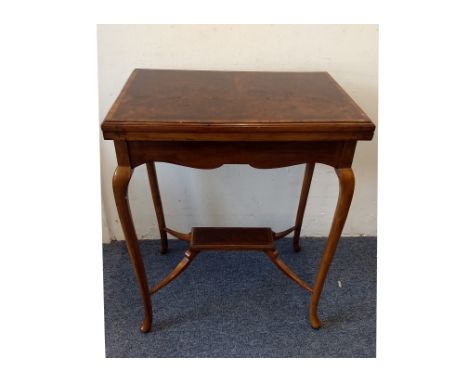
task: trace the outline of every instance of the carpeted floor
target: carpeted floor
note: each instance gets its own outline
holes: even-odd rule
[[[124,241],[103,245],[106,346],[106,357],[375,357],[376,323],[376,237],[361,237],[341,239],[320,300],[319,313],[323,326],[319,331],[311,329],[307,316],[310,294],[286,278],[262,252],[202,252],[181,276],[153,296],[153,326],[151,333],[143,334],[138,330],[144,313]],[[311,284],[325,244],[325,238],[301,238],[302,251],[296,254],[292,249],[292,240],[288,238],[276,242],[281,258],[300,276]],[[151,286],[164,277],[182,258],[187,243],[170,240],[168,255],[159,255],[159,241],[147,240],[140,244]]]

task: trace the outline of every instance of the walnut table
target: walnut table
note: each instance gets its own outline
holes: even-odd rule
[[[114,141],[118,165],[113,178],[113,188],[118,212],[144,306],[144,319],[140,330],[148,333],[152,324],[152,295],[180,275],[200,251],[219,250],[248,250],[263,251],[283,273],[311,294],[309,317],[312,328],[319,329],[321,324],[317,314],[317,309],[324,282],[346,219],[354,191],[354,175],[351,167],[357,140],[372,140],[375,125],[327,72],[245,72],[156,70],[135,69],[102,124],[103,138]],[[306,164],[304,178],[295,223],[292,227],[281,232],[274,232],[269,228],[193,227],[190,233],[180,233],[166,226],[154,162],[166,162],[201,169],[212,169],[227,164],[245,164],[262,169]],[[294,232],[293,246],[296,252],[300,250],[299,240],[302,223],[315,163],[321,163],[334,167],[339,181],[339,196],[328,239],[313,286],[303,281],[280,259],[274,241]],[[182,260],[168,276],[153,287],[149,287],[127,197],[127,189],[134,168],[142,164],[146,165],[161,238],[161,252],[166,253],[168,249],[167,233],[188,242],[188,248]]]

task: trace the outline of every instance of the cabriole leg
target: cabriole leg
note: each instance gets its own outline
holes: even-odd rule
[[[132,175],[132,168],[125,166],[118,166],[113,177],[113,190],[119,217],[136,278],[140,291],[144,307],[144,319],[140,329],[143,332],[147,332],[151,329],[152,321],[152,306],[144,264],[140,254],[137,237],[132,218],[127,196],[128,185]]]
[[[339,180],[339,195],[337,204],[330,231],[325,249],[321,261],[318,273],[315,282],[311,298],[311,302],[309,310],[309,317],[311,325],[314,329],[319,329],[321,324],[317,314],[317,310],[318,304],[324,283],[338,243],[340,237],[346,220],[353,196],[355,181],[353,172],[351,168],[335,169]]]

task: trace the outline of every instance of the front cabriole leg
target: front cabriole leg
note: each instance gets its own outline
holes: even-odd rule
[[[152,306],[144,264],[140,254],[137,237],[133,222],[127,195],[128,187],[133,171],[130,166],[118,166],[113,177],[113,190],[118,213],[125,238],[128,250],[141,295],[144,307],[144,319],[142,324],[140,330],[145,333],[150,331],[152,323]]]
[[[353,195],[355,183],[354,175],[351,168],[335,169],[339,180],[339,193],[338,200],[330,231],[325,249],[321,261],[318,273],[315,282],[311,298],[311,302],[309,310],[309,317],[312,328],[317,329],[321,328],[321,323],[318,317],[317,310],[318,305],[323,286],[331,263],[340,237],[344,226],[351,203]]]

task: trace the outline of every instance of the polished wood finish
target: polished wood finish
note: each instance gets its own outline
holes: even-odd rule
[[[168,247],[168,242],[164,215],[160,192],[158,182],[155,166],[153,162],[146,163],[147,170],[151,191],[153,202],[155,209],[160,235],[160,252],[163,254],[167,253]]]
[[[318,303],[348,212],[354,188],[354,176],[351,168],[357,141],[372,139],[375,126],[365,114],[328,73],[178,71],[137,69],[133,72],[102,124],[103,138],[114,140],[118,165],[113,180],[114,195],[120,220],[144,306],[143,332],[150,331],[152,319],[151,295],[166,286],[183,272],[200,251],[215,249],[259,250],[264,252],[284,274],[311,294],[309,317],[313,329],[321,326],[317,311]],[[261,169],[306,164],[303,184],[294,226],[276,234],[269,228],[195,228],[189,233],[178,232],[166,226],[154,162],[158,161],[203,169],[211,169],[227,164],[245,164]],[[330,233],[314,286],[304,283],[280,258],[273,242],[294,231],[293,247],[299,251],[299,238],[315,162],[335,167],[340,183],[340,193]],[[189,243],[189,248],[184,257],[172,272],[150,291],[127,198],[128,185],[134,168],[142,164],[146,165],[161,238],[161,253],[167,252],[167,233]]]
[[[150,293],[153,294],[167,285],[181,274],[190,264],[199,252],[192,249],[188,249],[185,253],[184,257],[179,263],[173,271],[171,271],[169,275],[163,280],[152,288],[151,287]]]
[[[166,227],[165,230],[166,232],[179,239],[180,240],[190,242],[191,238],[191,233],[182,233]]]
[[[305,163],[321,163],[336,167],[350,167],[352,163],[356,142],[348,141],[300,142],[277,142],[273,141],[257,142],[202,142],[196,141],[178,142],[166,141],[168,142],[128,141],[128,147],[131,167],[136,167],[150,161],[166,162],[194,168],[211,169],[219,167],[225,164],[247,164],[256,168],[265,169],[289,166]]]
[[[273,232],[274,240],[278,240],[286,236],[290,233],[294,231],[296,228],[296,226],[294,226],[292,227],[280,232]]]
[[[147,141],[256,141],[351,140],[372,139],[374,124],[327,72],[245,72],[158,70],[136,69],[131,75],[120,95],[103,122],[102,127],[105,139]]]
[[[318,304],[324,283],[340,237],[344,226],[351,203],[354,191],[355,181],[354,174],[351,168],[335,169],[339,180],[339,193],[338,200],[331,228],[325,249],[323,254],[313,290],[309,312],[309,317],[311,325],[315,330],[321,327],[321,323],[318,317],[317,310]]]
[[[270,250],[274,249],[273,240],[273,234],[270,228],[255,228],[217,227],[193,227],[192,231],[190,247],[195,250]]]
[[[190,250],[198,252],[209,250],[238,250],[263,251],[274,264],[289,278],[307,291],[312,292],[313,288],[306,283],[285,264],[279,257],[279,252],[274,248],[275,233],[269,228],[222,227],[193,227],[191,233]]]
[[[127,166],[118,166],[113,177],[113,190],[116,204],[121,224],[127,244],[128,250],[131,260],[144,305],[144,319],[140,328],[142,332],[147,332],[150,330],[152,321],[152,305],[148,288],[147,279],[144,264],[141,257],[138,245],[138,241],[132,218],[127,196],[128,186],[132,173],[132,169]]]
[[[279,258],[279,254],[277,250],[268,250],[270,251],[266,251],[266,253],[272,262],[288,277],[293,281],[303,288],[310,292],[313,292],[313,287],[311,287],[301,279]]]
[[[307,163],[305,167],[305,171],[304,176],[303,183],[301,191],[299,204],[296,216],[295,228],[294,232],[293,243],[293,247],[296,252],[300,252],[300,246],[299,242],[302,225],[304,214],[309,192],[315,166],[315,163]]]
[[[306,283],[283,262],[279,257],[279,252],[274,248],[275,233],[269,228],[224,227],[193,227],[189,234],[184,234],[174,231],[179,236],[184,240],[188,239],[190,246],[186,252],[184,257],[170,273],[167,277],[150,289],[149,293],[154,294],[162,288],[166,286],[181,274],[190,264],[200,251],[221,250],[233,250],[260,251],[264,252],[275,265],[290,279],[309,292],[313,292],[313,288]]]

